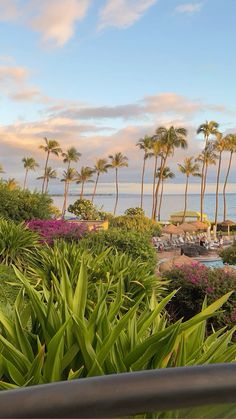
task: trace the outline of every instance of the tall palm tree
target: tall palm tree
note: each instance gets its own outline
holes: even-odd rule
[[[230,134],[225,137],[226,143],[226,151],[229,151],[230,153],[229,161],[224,184],[223,188],[223,192],[224,208],[223,217],[224,221],[226,221],[227,215],[227,206],[226,193],[226,189],[230,172],[232,163],[233,154],[236,153],[236,133],[232,134]]]
[[[40,145],[39,148],[45,151],[46,155],[46,160],[44,170],[44,176],[40,177],[43,179],[42,189],[42,193],[44,193],[47,188],[45,188],[46,180],[47,179],[46,175],[48,166],[49,158],[50,154],[55,154],[53,155],[59,156],[59,155],[62,151],[59,144],[56,140],[50,140],[46,137],[44,138],[45,144],[46,145]]]
[[[77,151],[78,150],[74,147],[70,147],[67,151],[62,153],[63,161],[66,165],[67,162],[67,170],[70,169],[71,164],[72,162],[77,163],[79,160],[81,156],[81,153]]]
[[[64,198],[62,210],[62,218],[64,218],[67,207],[67,201],[69,190],[70,183],[74,181],[76,176],[76,170],[73,168],[69,167],[67,170],[63,171],[63,177],[60,181],[64,182]]]
[[[217,232],[218,215],[218,211],[219,191],[219,185],[221,168],[222,158],[222,153],[226,150],[227,146],[227,140],[224,138],[222,133],[217,133],[216,138],[215,145],[215,149],[218,153],[218,167],[217,172],[216,189],[216,193],[215,197],[216,201],[215,206],[215,226]]]
[[[219,125],[216,121],[206,121],[206,122],[200,125],[197,130],[197,134],[203,134],[205,142],[205,144],[203,154],[204,158],[203,158],[201,174],[201,189],[200,204],[201,222],[203,218],[204,202],[204,186],[206,183],[206,160],[205,153],[207,148],[209,144],[209,140],[211,136],[215,136],[217,134]]]
[[[84,186],[86,182],[93,182],[92,179],[91,179],[94,173],[94,169],[90,167],[86,166],[87,167],[82,166],[80,172],[79,172],[76,173],[76,177],[75,179],[77,184],[81,184],[81,188],[80,199],[83,199],[84,191]]]
[[[118,201],[119,194],[118,183],[118,169],[122,168],[123,167],[128,167],[128,158],[121,153],[122,152],[118,152],[113,155],[110,155],[109,157],[111,161],[111,165],[110,163],[111,168],[115,169],[115,173],[116,191],[116,198],[115,203],[114,210],[113,214],[115,215],[116,213]]]
[[[183,164],[178,164],[179,169],[181,173],[183,173],[186,177],[185,195],[185,199],[183,217],[182,222],[186,221],[185,220],[186,213],[187,209],[187,198],[188,194],[189,178],[191,176],[196,177],[200,177],[201,175],[199,171],[200,170],[198,162],[197,164],[194,157],[186,157]]]
[[[155,221],[157,214],[158,196],[159,190],[162,179],[163,172],[167,162],[168,157],[172,154],[173,155],[176,148],[186,149],[188,145],[186,140],[187,132],[186,128],[181,127],[175,128],[173,125],[169,128],[161,127],[157,129],[156,133],[160,139],[163,149],[163,156],[161,165],[160,170],[160,176],[156,185],[155,192],[155,199],[153,212],[152,216]]]
[[[204,161],[205,163],[204,162],[205,166],[204,174],[203,189],[202,194],[203,200],[204,200],[206,188],[207,178],[208,169],[210,165],[216,165],[217,157],[217,155],[215,151],[214,142],[212,141],[210,141],[205,149],[196,159],[196,161],[200,163],[202,165]]]
[[[169,167],[165,167],[162,174],[161,187],[160,198],[158,212],[158,221],[160,221],[161,217],[161,209],[163,197],[164,185],[164,181],[165,183],[168,179],[172,179],[175,178],[175,174],[173,173]],[[160,172],[161,168],[159,167],[156,173],[156,177],[159,178],[160,174]]]
[[[35,171],[36,168],[40,166],[38,164],[33,157],[24,157],[22,160],[25,170],[25,176],[24,180],[23,189],[27,188],[26,187],[28,173],[31,169],[31,171]]]
[[[140,139],[136,145],[138,148],[144,152],[143,163],[142,171],[141,184],[141,200],[140,207],[143,208],[143,200],[144,182],[145,171],[146,165],[146,161],[147,159],[150,155],[150,151],[152,140],[152,138],[146,135],[145,137]]]
[[[10,190],[14,190],[18,188],[19,186],[19,185],[15,178],[10,178],[6,180],[5,179],[5,183],[8,189]]]
[[[108,160],[105,158],[99,158],[101,159],[97,159],[94,168],[94,173],[96,173],[96,179],[94,187],[94,189],[92,197],[92,203],[94,200],[94,196],[95,198],[98,183],[100,175],[107,172],[110,166],[108,163]]]
[[[46,173],[45,171],[44,175],[37,178],[39,180],[43,179],[45,185],[44,192],[45,193],[49,192],[48,191],[48,186],[49,182],[51,179],[55,179],[57,178],[57,174],[56,170],[49,166],[47,166]]]
[[[155,198],[155,192],[156,180],[157,168],[158,158],[163,158],[163,147],[156,134],[152,138],[150,154],[149,155],[150,157],[154,157],[154,165],[153,176],[152,195],[152,213],[153,213]]]

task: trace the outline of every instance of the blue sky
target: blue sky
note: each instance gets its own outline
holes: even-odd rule
[[[130,158],[130,168],[121,171],[120,180],[139,181],[141,154],[135,147],[137,140],[145,134],[153,134],[157,126],[164,124],[184,125],[189,131],[189,149],[185,154],[190,155],[199,153],[202,143],[195,135],[196,128],[202,121],[213,119],[218,121],[223,132],[236,132],[235,77],[236,58],[234,53],[236,0],[199,0],[193,1],[167,0],[0,0],[0,52],[1,118],[0,123],[1,147],[0,160],[9,176],[22,180],[23,175],[21,160],[23,156],[33,155],[42,166],[44,157],[38,147],[44,136],[57,139],[65,150],[72,144],[82,152],[81,165],[92,165],[96,157],[102,157],[120,150]],[[176,166],[183,156],[183,152],[178,152],[170,165],[177,171]],[[53,159],[52,166],[58,167],[59,174],[63,169],[63,163]],[[151,181],[152,167],[152,161],[148,167],[146,181]],[[214,182],[215,172],[211,171],[209,181]],[[104,180],[109,182],[113,178],[110,173]],[[181,182],[181,175],[177,174],[176,181]]]

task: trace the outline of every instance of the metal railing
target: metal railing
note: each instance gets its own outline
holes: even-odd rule
[[[103,376],[49,384],[0,392],[0,418],[109,418],[116,417],[184,408],[227,403],[236,403],[236,363],[231,364],[215,364],[204,366],[173,368]]]

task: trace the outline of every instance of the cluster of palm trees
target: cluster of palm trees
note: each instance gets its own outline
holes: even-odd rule
[[[108,158],[101,158],[96,160],[94,167],[82,166],[79,172],[73,167],[71,167],[73,163],[76,163],[80,160],[81,154],[75,147],[71,147],[65,152],[62,151],[59,143],[55,140],[51,140],[45,137],[44,140],[44,144],[38,147],[46,153],[46,157],[43,175],[36,178],[42,181],[42,193],[48,193],[49,180],[57,178],[57,171],[50,166],[49,167],[50,156],[54,155],[58,157],[62,157],[63,163],[66,164],[66,170],[63,171],[63,176],[61,180],[64,184],[64,197],[62,211],[62,217],[64,217],[67,207],[67,202],[70,184],[74,182],[81,185],[80,199],[83,199],[84,195],[84,187],[87,182],[93,182],[92,177],[96,176],[91,200],[93,201],[96,194],[98,182],[101,174],[106,173],[110,168],[115,170],[116,195],[114,211],[114,215],[116,213],[119,195],[118,174],[118,170],[119,168],[128,166],[128,158],[119,152],[109,156]],[[35,171],[39,165],[33,157],[24,157],[22,160],[25,171],[24,183],[23,184],[23,188],[24,190],[27,186],[28,175],[29,171]],[[6,182],[10,189],[13,189],[18,186],[17,182],[13,179],[8,179]],[[3,169],[0,165],[0,173],[4,173]]]
[[[226,175],[224,181],[223,193],[224,199],[224,221],[226,220],[227,214],[227,207],[226,190],[230,172],[232,165],[233,154],[236,153],[236,133],[229,134],[224,136],[219,130],[219,124],[214,121],[207,121],[201,124],[197,130],[197,134],[203,134],[205,142],[203,151],[197,156],[185,157],[183,164],[178,164],[178,170],[186,176],[185,195],[183,217],[184,222],[187,209],[187,201],[189,181],[190,176],[201,177],[200,207],[201,219],[203,221],[204,201],[207,182],[208,169],[210,165],[217,165],[216,187],[215,224],[217,229],[218,218],[219,196],[219,189],[222,161],[222,156],[224,152],[230,153]],[[140,205],[143,209],[144,186],[146,165],[147,159],[154,157],[153,176],[152,218],[160,220],[164,181],[171,179],[175,176],[167,165],[168,159],[174,155],[176,149],[180,148],[184,150],[188,148],[187,135],[187,130],[182,127],[176,127],[172,126],[168,128],[164,127],[157,128],[155,134],[151,136],[146,136],[138,141],[137,147],[144,152],[143,159],[141,183],[141,196]]]
[[[217,165],[216,183],[215,222],[216,228],[218,221],[219,193],[219,186],[221,178],[221,173],[223,153],[228,152],[229,156],[228,165],[224,182],[223,192],[224,202],[224,221],[226,220],[227,214],[227,201],[226,197],[227,185],[233,160],[233,156],[236,151],[236,133],[229,134],[224,136],[219,130],[219,124],[214,121],[207,121],[201,124],[197,130],[197,135],[203,135],[204,139],[204,147],[201,153],[197,156],[190,156],[185,158],[182,164],[178,164],[179,171],[186,177],[184,206],[183,215],[183,222],[185,219],[188,203],[188,194],[189,180],[191,176],[201,178],[200,206],[201,218],[203,221],[204,203],[209,165]],[[82,166],[78,172],[71,164],[76,164],[80,159],[81,155],[75,147],[70,147],[67,151],[63,152],[59,143],[55,140],[44,138],[44,144],[40,145],[40,149],[46,153],[46,157],[43,174],[36,179],[42,179],[42,194],[48,191],[49,180],[57,178],[57,171],[49,165],[51,155],[61,157],[66,168],[63,172],[63,176],[61,180],[64,184],[64,197],[62,211],[63,218],[66,211],[70,184],[74,182],[81,185],[80,198],[83,199],[85,184],[89,182],[94,182],[94,187],[91,200],[94,201],[100,176],[105,173],[110,169],[115,169],[115,174],[116,196],[115,200],[114,215],[117,209],[119,193],[118,172],[120,168],[128,166],[128,158],[119,152],[104,158],[97,159],[94,167]],[[164,127],[159,127],[152,136],[146,136],[138,141],[136,145],[143,153],[141,184],[140,207],[143,208],[144,200],[144,188],[147,159],[154,158],[153,173],[152,200],[152,218],[160,220],[163,197],[164,185],[168,180],[173,179],[175,175],[168,166],[168,162],[174,154],[176,150],[180,148],[184,150],[188,148],[187,135],[187,130],[182,127],[176,127],[172,126],[168,128]],[[33,157],[24,157],[22,160],[25,170],[25,174],[23,188],[27,188],[28,173],[35,170],[39,166]],[[14,189],[17,183],[14,179],[8,179],[7,181],[9,188]],[[0,165],[0,173],[3,173],[3,169]],[[92,179],[95,175],[95,181]]]

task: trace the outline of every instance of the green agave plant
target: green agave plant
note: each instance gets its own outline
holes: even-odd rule
[[[165,306],[175,294],[176,290],[158,302],[154,292],[145,309],[140,309],[144,295],[135,302],[129,310],[124,310],[124,279],[120,278],[116,285],[110,283],[109,279],[105,283],[101,281],[94,286],[93,298],[89,297],[88,271],[86,267],[86,259],[82,259],[80,270],[74,287],[66,267],[69,261],[60,259],[61,273],[60,278],[52,274],[50,290],[43,281],[40,289],[35,288],[24,274],[15,268],[15,272],[22,285],[14,306],[13,318],[9,319],[0,311],[0,325],[1,329],[0,340],[0,388],[5,389],[99,375],[149,369],[234,361],[236,354],[236,345],[230,342],[234,329],[228,330],[212,331],[211,335],[205,338],[206,320],[219,310],[231,293],[224,296],[208,307],[205,302],[201,312],[186,322],[179,322],[168,326],[165,310]],[[28,301],[23,297],[26,293],[28,297]]]

